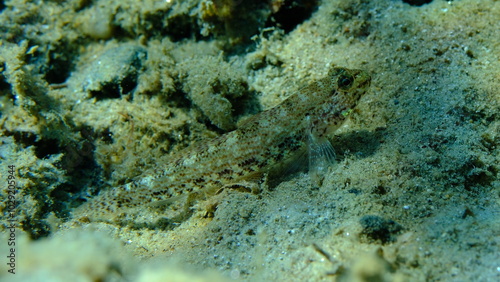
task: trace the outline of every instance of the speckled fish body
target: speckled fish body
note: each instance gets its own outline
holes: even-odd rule
[[[92,220],[111,220],[119,214],[133,214],[145,206],[163,202],[196,192],[210,191],[260,175],[292,156],[307,145],[308,139],[320,140],[329,132],[336,130],[344,121],[349,111],[353,109],[370,84],[370,77],[365,71],[340,68],[333,68],[325,78],[315,81],[291,96],[275,107],[257,114],[246,121],[236,130],[182,151],[162,166],[147,172],[139,178],[125,185],[103,191],[97,196],[91,199],[77,210],[76,216],[84,216]]]

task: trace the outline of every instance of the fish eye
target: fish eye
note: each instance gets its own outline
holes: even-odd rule
[[[348,90],[352,84],[354,80],[354,78],[350,75],[341,75],[338,79],[337,83],[340,89],[344,90]]]

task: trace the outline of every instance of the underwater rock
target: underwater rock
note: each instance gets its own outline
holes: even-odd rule
[[[97,56],[95,60],[88,65],[84,72],[84,79],[82,85],[83,90],[91,92],[92,95],[98,99],[114,98],[118,98],[123,94],[128,94],[137,87],[138,76],[147,57],[147,51],[142,47],[134,45],[125,45],[110,49]]]
[[[403,0],[403,2],[408,4],[412,6],[421,6],[425,4],[431,3],[433,1],[431,0]]]
[[[360,223],[363,229],[361,233],[360,232],[360,237],[367,239],[370,242],[374,242],[378,241],[384,244],[392,242],[396,240],[395,236],[404,228],[394,221],[389,219],[386,219],[382,217],[373,215],[367,215],[360,218]]]

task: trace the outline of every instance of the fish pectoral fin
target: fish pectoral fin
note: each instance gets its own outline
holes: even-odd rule
[[[334,149],[329,140],[325,137],[319,137],[315,135],[311,132],[308,137],[308,146],[309,174],[313,183],[314,184],[320,186],[324,176],[327,171],[329,166],[335,163],[335,153]]]

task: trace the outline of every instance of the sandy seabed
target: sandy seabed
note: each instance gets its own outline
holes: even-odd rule
[[[0,1],[0,147],[1,203],[0,278],[4,281],[330,281],[500,281],[500,141],[500,2],[495,0],[439,1],[417,6],[398,1],[336,0],[312,1],[240,1],[232,0],[102,1],[69,0],[35,1]],[[169,162],[169,157],[192,145],[229,132],[252,115],[275,106],[309,82],[325,75],[332,66],[363,69],[372,75],[372,85],[342,127],[330,136],[337,155],[320,185],[315,185],[307,173],[299,172],[282,178],[274,187],[263,185],[260,194],[227,190],[198,202],[188,220],[144,228],[73,218],[73,210],[102,191],[141,177],[143,172]],[[16,178],[16,194],[9,190],[9,174]]]

